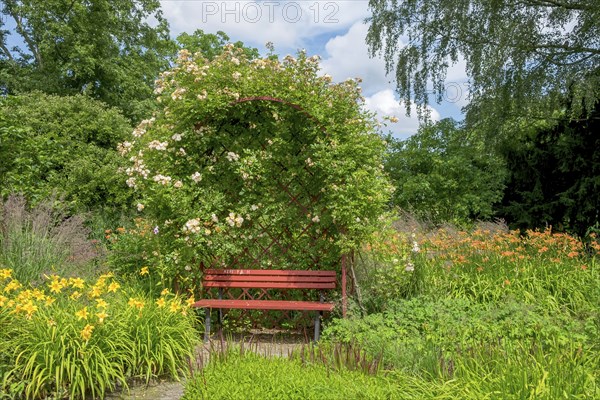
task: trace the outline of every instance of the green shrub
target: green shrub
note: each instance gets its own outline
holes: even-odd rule
[[[112,208],[119,212],[125,208],[130,198],[125,185],[116,172],[123,163],[116,150],[116,146],[130,130],[129,123],[117,110],[83,95],[61,97],[35,92],[21,95],[4,97],[0,102],[0,157],[3,161],[0,166],[0,196],[4,197],[12,193],[23,193],[28,200],[36,203],[47,198],[53,193],[61,195],[72,210],[103,210],[113,212]]]
[[[0,392],[12,393],[19,398],[38,399],[54,396],[61,398],[103,397],[106,392],[115,389],[118,384],[126,387],[129,378],[143,379],[147,382],[152,378],[165,376],[176,379],[187,366],[199,336],[194,327],[194,315],[182,299],[165,291],[156,300],[120,285],[111,275],[103,275],[94,282],[87,282],[79,278],[50,277],[45,286],[33,289],[25,287],[12,277],[12,270],[0,269],[0,358]]]
[[[421,234],[420,251],[410,256],[421,269],[422,283],[419,297],[398,296],[396,300],[386,298],[384,311],[357,318],[333,321],[323,332],[323,339],[333,342],[354,343],[373,357],[382,355],[384,366],[438,385],[451,385],[452,398],[545,399],[568,398],[597,398],[600,394],[600,301],[600,271],[595,253],[600,247],[594,237],[590,238],[589,248],[593,253],[585,252],[582,241],[568,235],[529,231],[522,234],[495,229],[464,232],[446,228]],[[385,240],[377,244],[384,249],[392,247],[393,241]],[[380,291],[400,292],[383,282]],[[398,248],[385,254],[406,254],[406,247]],[[402,276],[395,278],[391,270],[390,281],[401,282]]]
[[[372,357],[382,356],[384,366],[438,384],[445,384],[452,381],[458,385],[455,389],[472,395],[462,394],[455,398],[484,398],[495,393],[502,393],[503,399],[526,398],[531,393],[538,393],[541,398],[554,399],[566,392],[571,396],[590,396],[600,389],[600,382],[595,371],[600,370],[600,355],[596,341],[600,331],[591,320],[581,321],[573,318],[568,312],[556,313],[543,307],[511,302],[504,304],[480,304],[467,299],[454,299],[432,300],[423,297],[399,302],[385,313],[373,314],[361,319],[337,320],[323,331],[323,341],[354,343]]]
[[[212,61],[183,49],[174,68],[159,77],[156,90],[162,107],[152,118],[143,121],[119,147],[130,161],[122,177],[139,199],[141,214],[159,230],[164,246],[156,266],[169,265],[173,269],[167,271],[173,279],[193,275],[185,267],[202,263],[209,265],[253,264],[257,268],[305,269],[317,265],[322,269],[339,268],[340,255],[358,247],[373,229],[378,218],[385,208],[391,189],[382,167],[385,145],[378,134],[376,122],[361,106],[362,100],[357,81],[351,79],[339,84],[331,83],[331,77],[318,75],[319,66],[318,57],[308,57],[303,53],[280,61],[275,58],[248,59],[243,49],[228,44]],[[170,258],[180,260],[179,264],[166,262]]]

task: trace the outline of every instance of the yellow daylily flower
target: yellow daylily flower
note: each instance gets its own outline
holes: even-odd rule
[[[9,292],[18,290],[18,289],[23,286],[18,282],[19,281],[13,280],[7,284],[4,289],[4,292]]]
[[[36,288],[32,293],[32,296],[38,301],[43,301],[46,297],[46,296],[42,290]]]
[[[128,302],[128,304],[130,307],[134,307],[139,309],[141,310],[144,306],[145,305],[144,302],[133,298],[130,298]]]
[[[193,306],[193,305],[195,302],[194,296],[190,296],[186,301],[187,306],[189,307]]]
[[[103,322],[106,317],[108,317],[108,315],[105,311],[101,311],[97,313],[96,314],[97,318],[98,316],[98,320],[101,324]]]
[[[58,279],[53,279],[51,283],[48,285],[50,289],[51,292],[56,294],[60,293],[63,288],[63,286]]]
[[[93,325],[87,324],[83,329],[81,332],[81,337],[86,341],[88,341],[91,337],[94,327]]]
[[[29,300],[21,309],[23,311],[27,314],[27,318],[31,318],[32,314],[38,310],[38,308],[34,303],[33,305],[33,301]]]
[[[46,307],[50,306],[55,302],[55,298],[49,297],[51,296],[47,296],[45,297],[45,301],[44,303]]]
[[[79,320],[83,319],[86,320],[88,319],[88,314],[87,307],[84,307],[84,308],[74,314],[78,317],[78,321]]]
[[[106,309],[108,307],[108,303],[105,300],[101,299],[96,299],[96,303],[97,308],[101,308]]]
[[[70,278],[69,281],[70,284],[73,288],[84,289],[85,283],[85,281],[81,278]]]
[[[107,291],[110,292],[116,293],[116,291],[120,288],[120,284],[116,282],[112,282],[108,287]]]
[[[180,306],[176,301],[172,301],[170,304],[169,310],[172,312],[177,313],[180,307]]]
[[[90,293],[90,297],[94,298],[99,297],[102,295],[102,288],[96,285],[95,285],[91,288]]]
[[[0,269],[0,279],[4,280],[12,277],[12,270],[10,269],[4,268],[6,269]]]

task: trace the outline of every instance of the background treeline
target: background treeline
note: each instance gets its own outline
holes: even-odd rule
[[[390,139],[387,167],[397,188],[392,200],[393,205],[412,212],[422,218],[435,224],[446,222],[467,225],[476,220],[503,219],[514,229],[526,229],[552,227],[556,230],[569,232],[582,236],[600,229],[600,135],[600,105],[585,118],[571,119],[564,115],[552,120],[537,121],[533,123],[517,122],[510,135],[490,137],[478,130],[451,120],[444,120],[421,127],[417,134],[404,141]]]

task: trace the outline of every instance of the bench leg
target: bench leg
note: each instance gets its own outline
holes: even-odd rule
[[[318,312],[316,315],[315,320],[314,343],[318,342],[320,337],[320,325],[322,312]]]
[[[206,312],[205,319],[205,327],[204,342],[208,344],[210,337],[210,329],[211,319],[210,315],[211,309],[209,308],[205,308],[205,314]]]

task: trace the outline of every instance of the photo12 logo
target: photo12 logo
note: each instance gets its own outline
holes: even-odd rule
[[[328,1],[301,2],[289,1],[263,1],[259,2],[249,1],[203,1],[201,4],[201,19],[203,23],[207,23],[212,20],[217,20],[223,23],[253,23],[266,22],[273,23],[279,20],[289,23],[297,23],[303,20],[303,19],[314,23],[338,23],[337,15],[339,11],[339,6],[336,2]]]
[[[432,89],[426,90],[426,93],[435,97],[438,103],[444,102],[453,103],[464,103],[469,101],[470,86],[468,82],[445,82],[442,92],[440,93]]]

